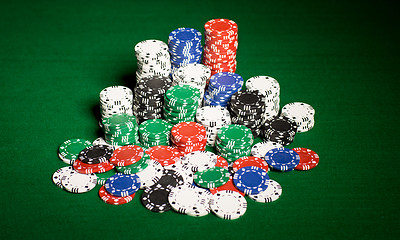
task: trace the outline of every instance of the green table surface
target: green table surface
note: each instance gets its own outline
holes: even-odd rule
[[[1,186],[1,239],[285,239],[394,239],[399,233],[399,129],[399,24],[396,5],[390,1],[223,1],[104,1],[97,0],[79,1],[16,1],[0,2],[1,127]],[[304,101],[316,108],[315,129],[298,135],[289,147],[306,147],[314,150],[320,155],[320,165],[311,171],[271,172],[269,176],[282,184],[284,194],[276,202],[265,204],[255,202],[247,197],[248,209],[244,216],[234,221],[223,220],[212,214],[201,218],[194,218],[171,211],[160,214],[150,212],[141,205],[139,193],[130,204],[118,206],[106,205],[98,196],[98,187],[86,194],[71,194],[56,187],[51,180],[53,172],[66,165],[57,158],[57,148],[64,140],[77,137],[94,140],[100,133],[96,118],[99,91],[110,85],[134,86],[136,63],[133,46],[141,40],[158,39],[166,41],[169,33],[179,27],[192,27],[204,32],[204,23],[213,18],[228,18],[237,22],[239,29],[239,48],[237,54],[237,73],[246,79],[258,75],[268,75],[277,79],[281,87],[281,107],[289,102]]]

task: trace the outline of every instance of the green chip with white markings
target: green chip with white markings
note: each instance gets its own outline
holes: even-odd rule
[[[61,144],[59,147],[58,152],[59,150],[59,156],[61,160],[68,164],[73,164],[73,163],[77,158],[80,152],[84,149],[88,147],[93,146],[92,145],[91,141],[84,139],[69,139]]]
[[[229,181],[230,175],[229,171],[227,169],[220,167],[214,167],[205,170],[196,172],[194,175],[194,181],[198,186],[206,188],[215,188],[223,185]]]

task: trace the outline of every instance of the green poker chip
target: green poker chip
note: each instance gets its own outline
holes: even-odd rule
[[[147,168],[151,161],[150,156],[146,154],[144,154],[144,156],[137,162],[131,165],[125,166],[117,166],[116,169],[119,172],[125,174],[134,174],[142,171]]]
[[[165,94],[165,105],[170,105],[172,106],[177,104],[181,105],[186,104],[190,104],[197,103],[200,99],[200,92],[198,89],[188,85],[176,85],[167,90]]]
[[[140,124],[139,129],[139,134],[140,138],[145,140],[146,141],[152,141],[160,139],[160,140],[164,139],[168,139],[169,137],[170,132],[173,126],[173,125],[164,120],[160,119],[149,119]]]
[[[223,185],[229,181],[230,175],[229,171],[227,169],[220,167],[214,167],[201,171],[197,171],[194,175],[193,179],[196,184],[201,187],[208,188],[215,188]]]
[[[68,164],[73,164],[73,163],[77,158],[80,152],[84,149],[88,147],[93,146],[92,145],[91,141],[84,139],[69,139],[64,142],[59,146],[58,153],[59,156],[62,161]]]
[[[252,133],[250,129],[245,126],[236,124],[230,124],[232,125],[227,125],[222,127],[218,132],[217,134],[217,138],[221,143],[222,145],[233,146],[250,146],[254,143],[254,138]]]

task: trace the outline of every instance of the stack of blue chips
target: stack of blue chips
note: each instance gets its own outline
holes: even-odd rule
[[[243,84],[244,82],[243,78],[239,75],[235,73],[227,72],[220,72],[222,73],[217,73],[211,76],[208,87],[204,95],[204,106],[216,106],[227,107],[232,95],[242,89]]]
[[[178,28],[173,31],[169,34],[168,43],[169,50],[172,70],[174,70],[182,66],[193,63],[200,63],[202,56],[203,48],[201,44],[202,37],[201,33],[197,30],[192,28]]]

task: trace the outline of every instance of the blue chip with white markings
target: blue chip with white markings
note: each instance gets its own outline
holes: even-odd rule
[[[141,185],[141,181],[138,175],[134,174],[126,174],[118,173],[108,178],[104,186],[107,192],[115,196],[120,197],[125,197],[133,194],[139,190]]]
[[[282,148],[276,148],[272,149],[266,153],[265,158],[265,159],[268,164],[272,169],[285,172],[287,171],[291,171],[299,164],[300,160],[300,156],[294,151],[290,149],[281,147]]]
[[[248,195],[254,195],[264,191],[268,188],[269,180],[268,182],[269,178],[268,173],[264,170],[260,168],[253,166],[250,166],[241,168],[234,174],[233,179],[234,185],[241,191]]]

